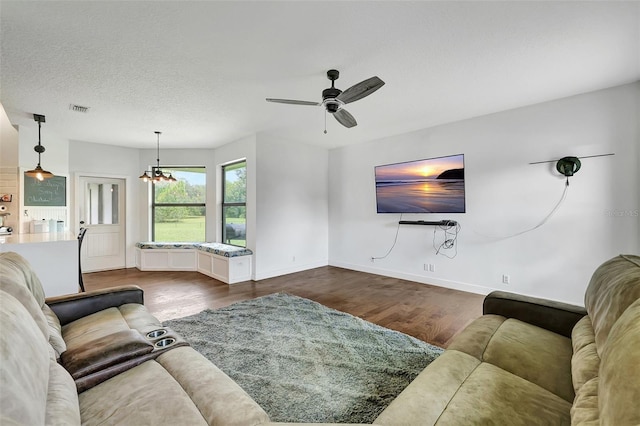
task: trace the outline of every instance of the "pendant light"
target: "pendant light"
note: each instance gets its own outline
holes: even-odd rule
[[[151,171],[146,170],[139,178],[146,182],[150,182],[154,183],[161,182],[173,182],[177,181],[170,172],[168,176],[163,173],[160,167],[159,150],[159,137],[162,132],[157,131],[153,132],[157,135],[157,166],[151,167]]]
[[[41,164],[41,154],[45,151],[45,147],[41,145],[41,123],[45,122],[45,115],[33,114],[34,119],[38,124],[38,145],[34,146],[34,150],[38,153],[38,163],[35,169],[26,171],[25,174],[26,176],[34,178],[40,181],[54,177],[54,175],[50,172],[42,169]]]

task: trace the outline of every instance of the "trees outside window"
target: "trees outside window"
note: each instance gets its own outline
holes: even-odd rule
[[[152,193],[152,241],[178,242],[203,242],[207,239],[205,234],[206,224],[205,218],[206,208],[206,172],[204,167],[175,167],[163,169],[166,175],[170,172],[178,181],[174,182],[159,182],[153,184]]]
[[[246,159],[222,166],[222,230],[223,242],[229,244],[246,247],[246,175],[247,171],[246,164]]]

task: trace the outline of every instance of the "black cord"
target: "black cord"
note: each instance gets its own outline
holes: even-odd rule
[[[458,223],[454,224],[448,223],[444,225],[439,225],[439,228],[443,230],[444,234],[444,241],[436,248],[436,235],[437,229],[438,228],[434,227],[433,239],[433,245],[436,255],[440,254],[451,259],[455,258],[457,255],[457,243],[458,234],[462,226]],[[456,249],[453,256],[449,256],[440,250],[446,249],[450,249],[452,248]]]

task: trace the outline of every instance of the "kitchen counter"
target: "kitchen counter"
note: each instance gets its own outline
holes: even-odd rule
[[[42,284],[46,297],[75,293],[79,291],[78,241],[76,234],[69,232],[60,233],[45,233],[0,235],[0,252],[14,252],[18,253],[27,259],[38,276]]]
[[[67,241],[77,240],[77,236],[70,232],[64,232],[60,233],[44,233],[22,234],[0,235],[0,244],[6,244],[4,243],[13,244],[38,243],[48,242]]]

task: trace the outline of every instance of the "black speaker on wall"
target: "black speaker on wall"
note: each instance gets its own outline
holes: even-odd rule
[[[564,157],[559,160],[556,165],[556,168],[558,172],[567,177],[573,176],[580,168],[581,164],[580,160],[577,157],[570,156]]]

